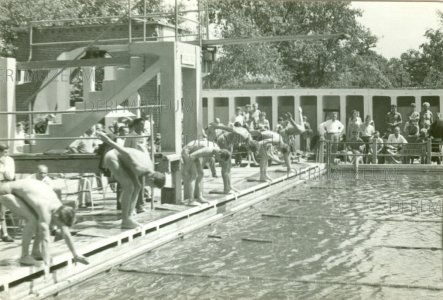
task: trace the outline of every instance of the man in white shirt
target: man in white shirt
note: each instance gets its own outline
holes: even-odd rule
[[[43,165],[39,165],[37,168],[37,172],[36,173],[29,176],[28,179],[32,179],[41,181],[47,184],[48,186],[52,187],[51,182],[51,180],[48,176],[48,170],[47,166]]]
[[[404,161],[404,158],[397,159],[394,154],[401,154],[402,152],[402,145],[408,143],[406,139],[400,134],[400,126],[399,128],[398,126],[394,128],[394,133],[389,135],[386,146],[385,144],[386,150],[386,154],[391,154],[394,156],[389,159],[388,158],[388,162],[393,163],[401,163],[401,161]]]
[[[339,113],[335,112],[331,112],[331,119],[326,121],[326,122],[321,123],[318,127],[318,131],[320,135],[324,135],[325,139],[335,143],[332,146],[332,150],[331,148],[332,153],[336,153],[338,149],[338,141],[339,143],[341,138],[342,132],[343,132],[345,127],[344,126],[337,118]]]
[[[233,119],[233,123],[235,124],[237,122],[241,124],[242,127],[244,124],[244,116],[242,114],[242,109],[239,107],[237,107],[236,110],[236,115]]]
[[[144,117],[144,127],[145,135],[150,136],[151,136],[152,131],[151,126],[151,122],[150,118],[151,118],[149,114],[146,114]],[[154,124],[155,122],[153,121],[152,123]]]

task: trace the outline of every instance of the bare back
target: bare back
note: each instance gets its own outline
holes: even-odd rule
[[[11,192],[14,196],[18,197],[24,201],[38,216],[40,220],[43,220],[49,224],[51,217],[51,213],[59,208],[62,204],[55,193],[50,186],[45,183],[41,181],[30,179],[24,179],[16,181],[6,183],[9,185]]]
[[[138,176],[153,173],[154,171],[154,165],[151,160],[149,153],[143,152],[139,150],[130,148],[125,148],[126,156],[120,153],[114,149],[108,152],[105,156],[105,165],[108,160],[116,160],[121,163],[127,168],[133,171],[137,177]]]

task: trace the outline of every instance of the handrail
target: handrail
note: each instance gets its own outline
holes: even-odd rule
[[[65,114],[78,113],[104,112],[121,111],[121,110],[125,111],[136,110],[145,108],[149,108],[166,107],[166,105],[149,105],[145,106],[128,107],[114,108],[106,108],[102,109],[86,108],[83,110],[77,110],[55,111],[26,111],[4,112],[0,112],[0,115],[7,115],[11,114],[15,115],[26,114],[62,114],[67,113]]]

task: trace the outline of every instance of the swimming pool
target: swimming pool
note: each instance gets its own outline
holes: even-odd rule
[[[395,179],[383,180],[314,180],[307,184],[297,187],[215,224],[201,229],[179,240],[166,245],[125,264],[119,268],[95,277],[59,294],[55,299],[313,299],[443,299],[443,291],[420,288],[377,287],[369,284],[387,284],[427,286],[443,289],[442,275],[442,252],[431,248],[441,248],[441,206],[439,189],[443,174],[397,174]],[[410,200],[421,203],[420,209],[410,205]],[[332,282],[349,282],[349,285],[332,284]],[[152,274],[152,270],[159,270],[163,274]],[[279,217],[267,217],[262,214],[274,215]],[[398,204],[402,199],[404,204],[399,208]],[[324,283],[311,283],[322,279]],[[352,285],[364,283],[369,285]]]

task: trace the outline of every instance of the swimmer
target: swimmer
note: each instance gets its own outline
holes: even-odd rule
[[[50,240],[50,226],[55,225],[60,228],[63,237],[69,249],[74,256],[74,261],[85,264],[89,264],[86,258],[78,254],[75,249],[69,229],[75,223],[75,211],[70,207],[62,205],[52,188],[43,182],[31,179],[24,179],[20,180],[2,183],[0,187],[0,201],[1,207],[9,209],[12,213],[25,219],[26,223],[23,230],[22,249],[20,263],[27,266],[40,265],[37,260],[43,259],[44,265],[49,266],[50,262],[50,252],[49,248]],[[35,238],[31,255],[29,255],[29,247],[34,234]]]
[[[107,136],[98,132],[98,137],[105,143],[114,149],[109,151],[104,158],[105,165],[111,172],[122,187],[120,199],[122,210],[122,220],[121,229],[131,229],[141,227],[141,224],[132,219],[139,193],[142,187],[142,177],[145,176],[145,185],[148,186],[160,188],[164,187],[166,181],[165,174],[154,171],[154,166],[149,154],[132,148],[126,148],[114,142]]]
[[[210,202],[203,197],[203,178],[204,174],[203,169],[204,162],[200,161],[202,159],[206,160],[215,156],[215,158],[224,163],[231,159],[231,155],[229,151],[225,149],[222,150],[217,144],[206,139],[190,141],[183,149],[182,152],[183,165],[182,170],[185,192],[185,197],[189,197],[189,204],[193,204],[195,201],[202,203],[208,203]]]
[[[217,135],[213,134],[212,136],[217,136],[217,144],[221,149],[225,149],[232,153],[234,145],[246,144],[248,149],[252,141],[252,137],[248,130],[240,126],[234,126],[240,123],[236,123],[233,127],[221,125],[214,123],[210,123],[209,127],[214,133],[218,128],[225,131],[221,134]],[[231,174],[232,162],[230,158],[227,162],[219,161],[222,168],[222,175],[224,186],[224,193],[227,194],[234,192],[238,192],[240,191],[232,186],[231,179]]]
[[[288,126],[282,129],[278,132],[283,138],[288,137],[291,135],[299,135],[306,131],[303,121],[302,109],[303,108],[299,107],[299,111],[301,123],[300,125],[296,124],[293,118],[291,113],[286,113],[285,115],[289,122]]]
[[[273,146],[277,147],[278,150],[282,152],[285,164],[287,168],[288,174],[291,170],[291,163],[289,157],[289,146],[284,141],[283,137],[277,133],[272,131],[262,131],[259,140],[255,142],[259,152],[260,156],[260,181],[265,181],[272,182],[272,177],[271,179],[267,172],[269,158],[279,163],[283,163],[277,158],[275,156],[272,150]]]

